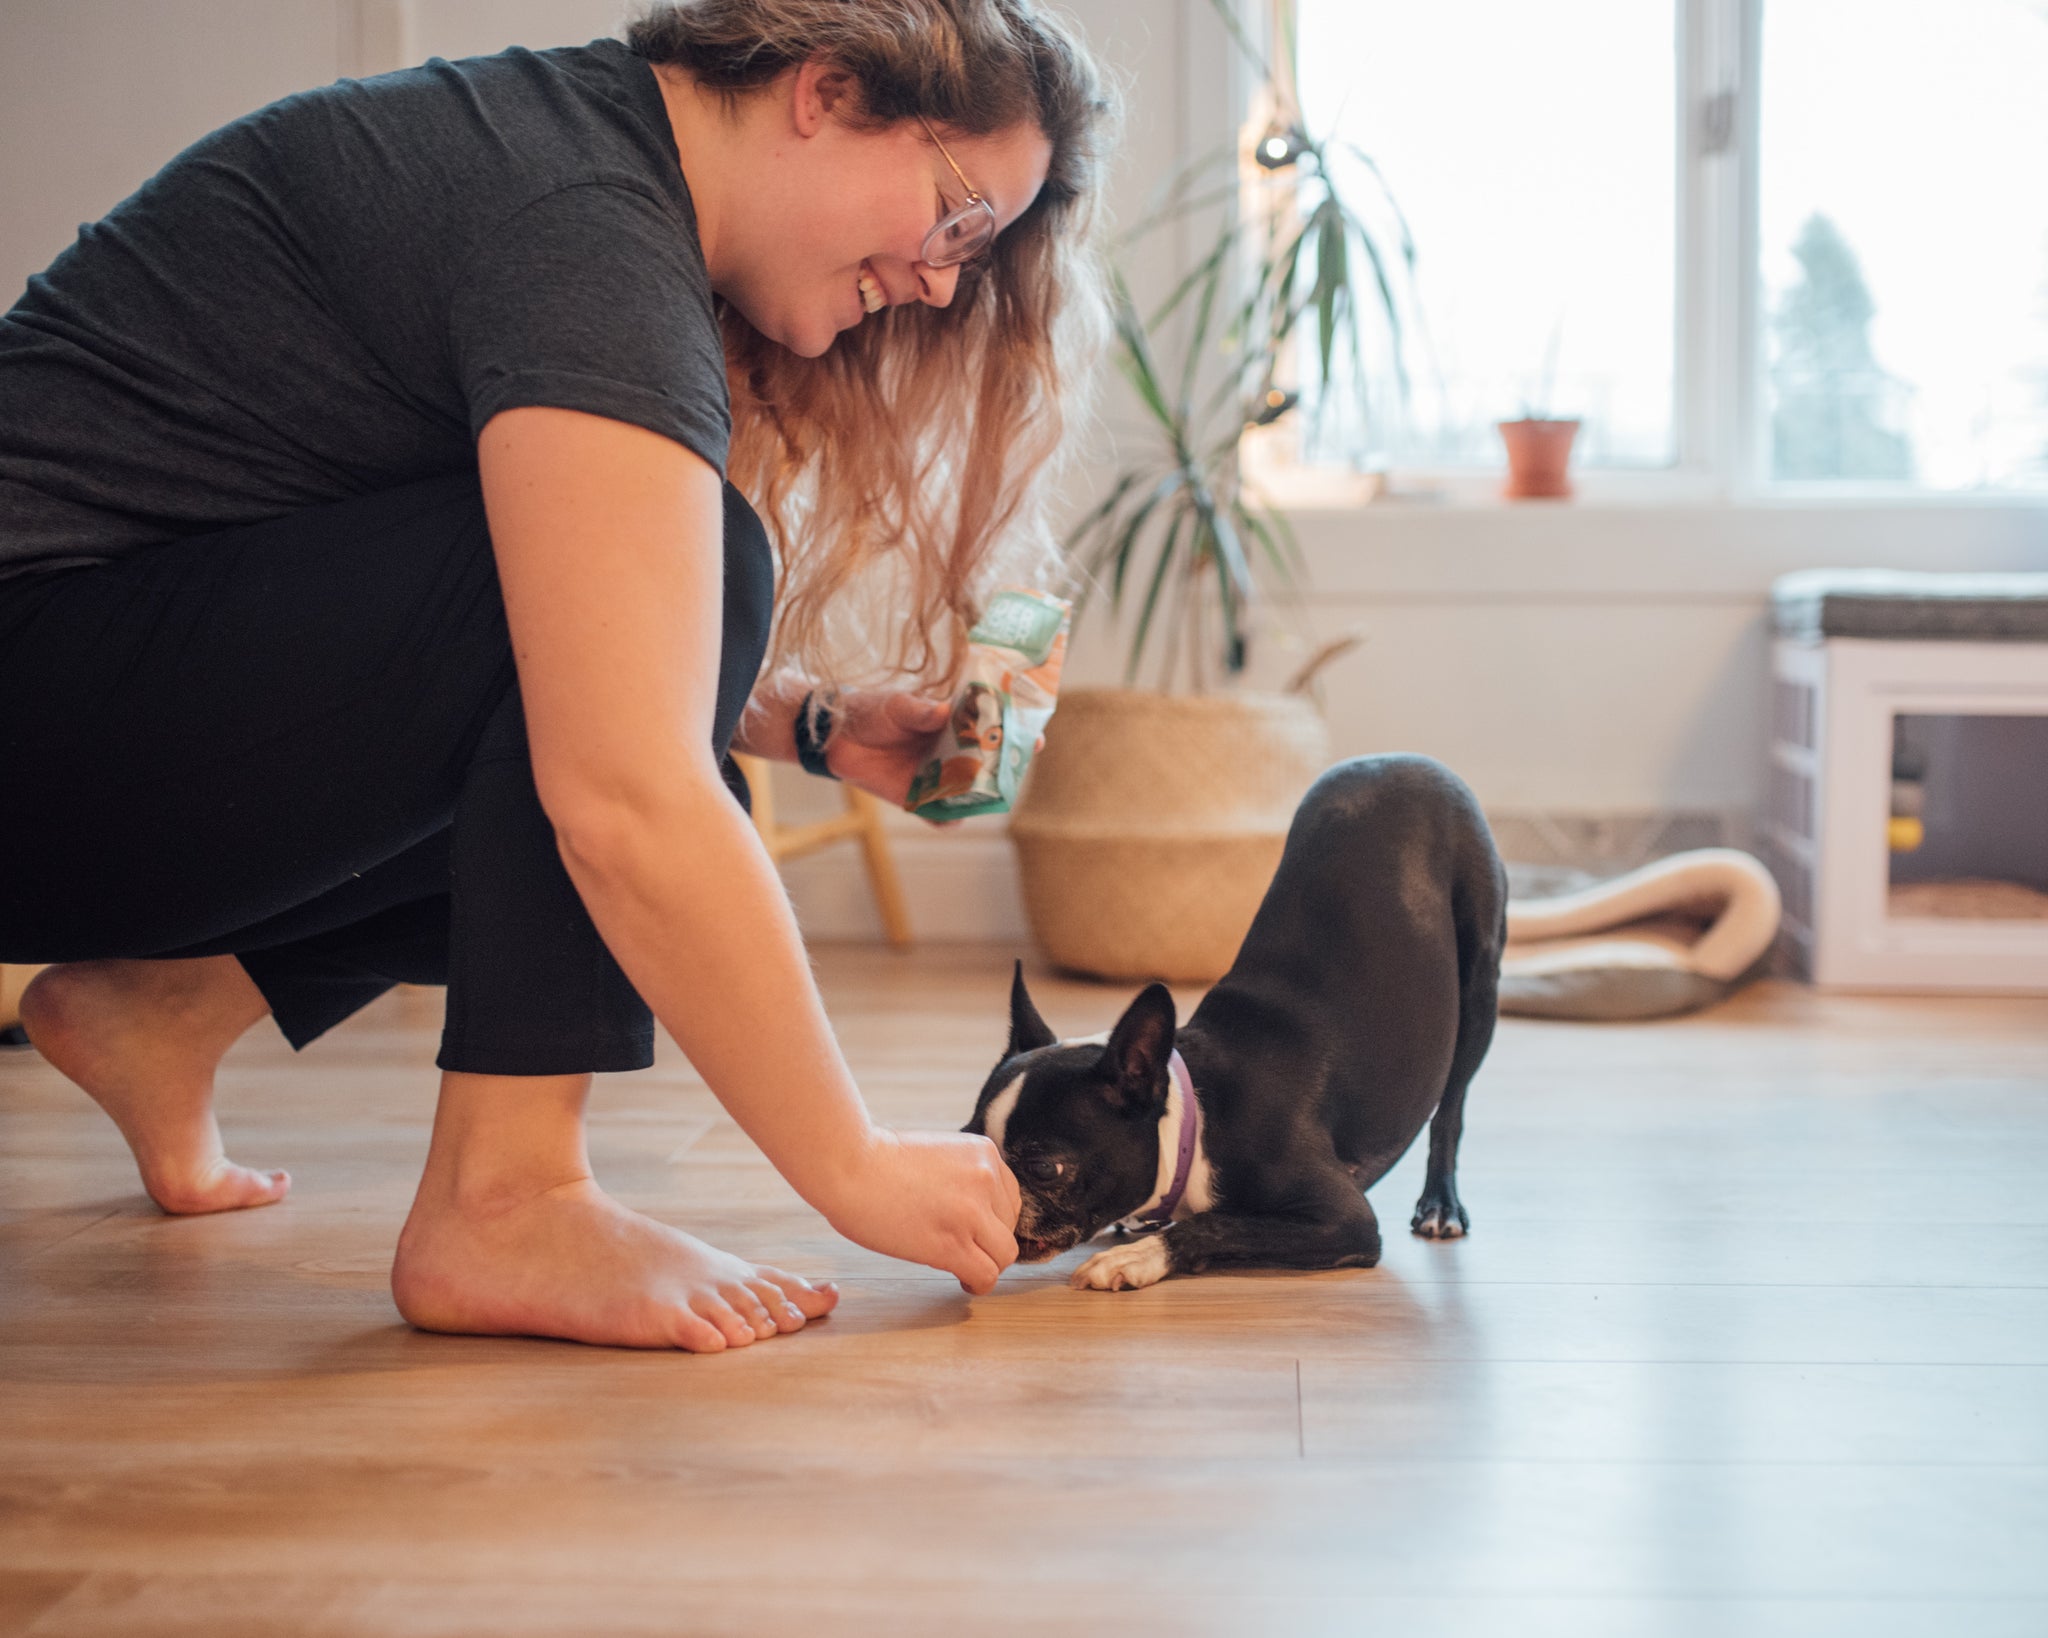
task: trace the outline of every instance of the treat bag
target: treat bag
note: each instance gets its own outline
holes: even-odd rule
[[[969,652],[945,744],[915,777],[906,804],[908,810],[935,821],[1009,811],[1015,801],[1039,738],[1054,711],[1071,618],[1071,605],[1063,599],[1023,588],[1002,588],[971,632]]]

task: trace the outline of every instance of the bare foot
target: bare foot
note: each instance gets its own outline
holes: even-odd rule
[[[168,1214],[195,1214],[266,1205],[282,1198],[290,1186],[287,1172],[256,1172],[227,1160],[213,1109],[214,1073],[232,1042],[269,1011],[260,994],[232,956],[190,960],[81,962],[52,966],[33,978],[20,1002],[24,1029],[41,1055],[89,1094],[112,1117],[130,1147],[149,1195]]]
[[[421,1329],[470,1334],[549,1336],[603,1345],[715,1352],[794,1330],[832,1311],[840,1295],[830,1283],[817,1286],[771,1266],[755,1265],[620,1206],[585,1175],[530,1195],[461,1204],[453,1190],[435,1185],[431,1166],[399,1242],[391,1281],[400,1314]]]

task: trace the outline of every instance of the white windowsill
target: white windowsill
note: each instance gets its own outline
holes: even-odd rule
[[[1719,515],[1796,512],[1863,516],[1878,511],[1922,516],[2002,514],[2038,519],[2048,515],[2048,490],[1944,491],[1890,484],[1763,483],[1731,480],[1726,471],[1700,464],[1663,467],[1589,466],[1572,469],[1573,497],[1556,500],[1508,500],[1502,493],[1506,467],[1399,468],[1366,474],[1331,466],[1302,464],[1295,456],[1294,429],[1283,425],[1250,433],[1240,445],[1247,488],[1294,518],[1331,520],[1346,516],[1377,520],[1406,515],[1476,514],[1509,517],[1616,511]]]
[[[1926,497],[1913,501],[1868,496],[1692,498],[1649,492],[1591,494],[1565,501],[1503,501],[1492,475],[1472,498],[1430,503],[1390,500],[1342,505],[1311,495],[1284,507],[1306,560],[1312,600],[1337,604],[1702,604],[1761,609],[1777,576],[1810,568],[1861,567],[1927,571],[2036,572],[2048,570],[2048,504],[2033,498]]]
[[[1849,484],[1777,484],[1731,489],[1709,474],[1681,470],[1643,471],[1596,469],[1573,473],[1574,495],[1564,499],[1508,499],[1502,494],[1503,472],[1478,469],[1360,475],[1341,471],[1299,468],[1258,474],[1258,492],[1290,515],[1344,513],[1454,512],[1531,513],[1596,510],[1741,512],[1786,510],[1864,512],[1874,510],[2048,512],[2048,491],[1943,491]]]

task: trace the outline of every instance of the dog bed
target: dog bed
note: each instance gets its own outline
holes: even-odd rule
[[[1749,978],[1773,945],[1782,911],[1776,883],[1760,861],[1735,849],[1704,849],[1678,854],[1618,877],[1546,898],[1511,898],[1500,988],[1502,1014],[1602,1021],[1647,1019],[1689,1012],[1718,1001]]]

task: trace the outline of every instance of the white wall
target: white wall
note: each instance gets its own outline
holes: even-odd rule
[[[274,99],[348,75],[374,73],[436,55],[459,56],[523,45],[573,44],[616,31],[629,0],[5,0],[0,5],[0,297],[11,304],[26,281],[69,243],[79,224],[101,216],[192,140]]]
[[[1338,751],[1427,750],[1459,768],[1493,809],[1587,812],[1748,809],[1758,798],[1762,765],[1764,614],[1770,579],[1795,567],[1852,562],[1923,568],[2048,568],[2048,508],[2038,506],[1736,507],[1706,504],[1662,509],[1584,506],[1401,508],[1301,515],[1299,525],[1316,574],[1311,623],[1323,633],[1362,627],[1369,643],[1331,672],[1327,696]],[[186,141],[278,94],[419,57],[581,41],[612,28],[625,8],[615,0],[6,0],[0,7],[0,287],[10,293],[67,242],[77,223],[103,212]],[[1131,87],[1131,116],[1111,203],[1127,222],[1185,154],[1215,144],[1230,103],[1230,58],[1206,0],[1069,0],[1068,9]],[[938,836],[905,819],[901,849],[919,925],[929,936],[1016,935],[1020,929],[1006,843],[986,820]],[[862,935],[875,926],[850,855],[793,865],[792,886],[813,932]],[[1097,622],[1076,643],[1074,680],[1111,680],[1120,668],[1114,636]],[[1139,293],[1162,291],[1176,253],[1168,242],[1130,268]],[[1111,397],[1108,439],[1141,436],[1142,424]],[[793,777],[784,800],[799,812],[832,796]],[[1106,462],[1076,480],[1076,501],[1102,480]]]
[[[581,44],[595,37],[615,34],[629,8],[625,0],[411,0],[412,31],[409,42],[416,60],[436,55],[452,58],[493,52],[514,44],[537,48],[553,45]]]
[[[1337,750],[1427,750],[1464,771],[1489,808],[1544,811],[1753,810],[1763,795],[1768,589],[1775,576],[1801,568],[1832,566],[2039,571],[2048,567],[2048,506],[1817,506],[1644,508],[1554,506],[1305,514],[1297,521],[1315,572],[1315,622],[1326,631],[1361,626],[1370,638],[1361,653],[1340,663],[1330,697]]]
[[[71,242],[80,223],[97,219],[187,144],[225,122],[290,92],[330,81],[341,72],[341,25],[335,0],[5,0],[0,5],[0,302],[12,305],[29,277]]]

